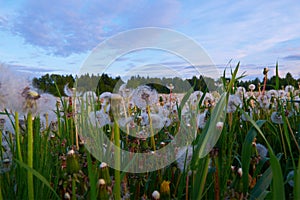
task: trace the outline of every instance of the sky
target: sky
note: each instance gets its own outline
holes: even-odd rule
[[[213,1],[194,0],[179,1],[173,0],[146,1],[126,0],[97,0],[85,1],[81,0],[49,1],[25,0],[0,0],[0,63],[17,70],[31,72],[41,75],[48,73],[65,74],[78,74],[82,72],[99,73],[106,73],[113,76],[127,77],[135,74],[167,76],[177,76],[188,77],[197,74],[192,68],[195,64],[203,75],[210,74],[204,69],[215,68],[220,75],[226,69],[234,68],[240,62],[240,73],[246,72],[247,79],[262,78],[262,73],[264,66],[270,68],[270,76],[274,75],[276,62],[278,61],[280,76],[285,76],[286,72],[291,72],[294,78],[300,78],[300,2],[295,0],[260,1],[246,0],[235,1],[211,0]],[[92,70],[86,66],[91,63],[99,68]],[[150,34],[151,30],[159,30],[160,34],[154,35]],[[197,55],[201,55],[199,59],[192,62],[187,58],[194,59]],[[194,44],[198,45],[199,49],[195,50]],[[210,62],[201,62],[205,60],[210,58]],[[144,31],[142,36],[140,30]],[[112,60],[106,62],[108,58]]]

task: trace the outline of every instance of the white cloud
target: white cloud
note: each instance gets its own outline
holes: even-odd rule
[[[64,1],[39,1],[31,0],[29,1],[24,1],[24,5],[20,10],[19,14],[13,18],[11,17],[7,27],[9,27],[10,31],[24,38],[27,43],[41,47],[56,55],[66,56],[75,53],[80,53],[88,51],[93,48],[104,39],[124,30],[144,26],[169,26],[174,23],[175,16],[177,15],[179,4],[173,1],[167,0],[156,2],[151,2],[141,1],[137,2],[132,0],[120,1]]]

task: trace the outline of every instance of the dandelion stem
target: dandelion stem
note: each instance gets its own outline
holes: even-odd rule
[[[188,190],[189,184],[189,175],[187,175],[186,178],[186,200],[190,199],[189,198],[189,194]]]
[[[150,129],[151,137],[151,144],[154,152],[156,149],[154,135],[154,133],[152,123],[152,119],[150,115],[150,107],[151,106],[147,105],[147,112],[149,120]]]
[[[115,146],[116,146],[114,150],[115,156],[115,175],[114,192],[114,199],[118,200],[121,199],[121,187],[120,189],[121,183],[120,168],[120,135],[119,126],[117,121],[114,121],[114,127],[113,132],[114,130],[114,136]]]
[[[16,140],[17,150],[18,158],[22,163],[23,161],[22,155],[21,153],[20,138],[19,120],[19,113],[17,112],[15,112],[15,128]]]
[[[28,153],[27,157],[28,167],[32,169],[33,167],[33,127],[32,114],[30,111],[28,114],[27,121],[27,125],[28,145]],[[34,190],[33,179],[33,175],[31,171],[29,169],[27,173],[28,175],[28,180],[27,178],[28,188],[28,199],[34,199]]]
[[[279,125],[281,139],[284,152],[285,159],[287,160],[287,154],[285,144],[283,135],[281,126]]]
[[[3,154],[2,151],[2,131],[0,128],[0,159],[2,160],[3,159],[2,154]]]
[[[300,149],[297,141],[294,134],[290,124],[288,120],[286,120],[287,122],[288,127],[291,133],[293,139],[297,148],[299,153],[300,153]]]
[[[76,181],[74,177],[72,179],[72,200],[76,200]]]

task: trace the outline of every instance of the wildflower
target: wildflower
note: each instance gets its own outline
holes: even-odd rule
[[[160,199],[160,193],[156,190],[152,193],[152,197],[156,200]]]
[[[201,98],[203,94],[204,93],[200,91],[196,91],[192,93],[189,99],[192,106],[198,106],[196,105],[200,102],[199,101]]]
[[[99,185],[97,186],[106,185],[106,183],[104,179],[99,179],[97,185]]]
[[[132,100],[137,107],[142,108],[146,108],[146,107],[157,103],[158,101],[158,95],[156,91],[156,90],[150,88],[149,86],[143,85],[144,86],[140,86],[134,90]]]
[[[37,108],[36,101],[38,99],[42,96],[36,92],[37,91],[31,90],[29,86],[28,86],[24,88],[21,94],[21,96],[25,98],[25,102],[23,106],[23,110],[30,110],[28,111],[32,112],[36,111]]]
[[[132,92],[132,89],[126,87],[128,86],[126,84],[122,84],[119,89],[119,93],[122,97],[126,99],[127,98],[129,98],[132,94],[133,90]]]
[[[172,122],[170,118],[164,117],[163,120],[164,127],[169,127],[170,126]]]
[[[238,87],[236,92],[239,94],[245,94],[246,93],[246,89],[244,87],[240,86],[241,87]]]
[[[181,172],[184,172],[185,163],[186,165],[186,169],[188,165],[189,166],[190,163],[192,158],[193,153],[193,149],[192,146],[186,146],[184,147],[183,147],[178,151],[176,155],[177,165]],[[186,155],[187,152],[187,157]]]
[[[99,188],[98,199],[108,200],[109,198],[108,189],[107,191],[106,185],[106,181],[103,179],[101,178],[99,179],[97,184]]]
[[[99,173],[99,177],[102,179],[104,179],[105,183],[107,183],[109,185],[111,184],[111,180],[109,172],[109,169],[107,163],[103,162],[102,162],[99,167],[100,169]]]
[[[40,95],[35,91],[31,90],[29,86],[28,86],[26,87],[25,87],[22,93],[22,96],[26,98],[27,99],[32,100],[36,100],[40,98]]]
[[[241,178],[243,173],[242,168],[238,168],[237,173],[238,173]]]
[[[275,90],[269,90],[267,93],[267,95],[269,99],[274,98],[278,98],[279,95],[277,91]]]
[[[170,102],[172,102],[172,91],[174,88],[174,86],[171,82],[170,84],[166,86],[170,91]]]
[[[67,161],[66,159],[67,167],[67,172],[71,174],[76,173],[80,170],[80,166],[78,161],[78,157],[74,150],[72,149],[67,152]]]
[[[265,74],[266,76],[269,71],[269,69],[268,68],[264,68],[263,72],[264,76]]]
[[[85,104],[90,105],[94,103],[95,101],[96,103],[97,97],[97,96],[95,92],[93,91],[88,91],[84,93],[83,94],[83,100]]]
[[[235,112],[237,107],[242,107],[242,102],[240,98],[236,95],[230,95],[228,100],[227,113],[231,113]]]
[[[119,126],[123,128],[124,128],[129,124],[134,122],[133,118],[131,116],[127,118],[120,118],[118,121]]]
[[[150,114],[151,119],[152,121],[152,125],[153,129],[157,129],[158,130],[162,129],[165,125],[163,119],[160,115],[156,114]]]
[[[297,96],[292,100],[296,101],[298,101],[294,103],[294,107],[295,105],[296,110],[299,110],[299,106],[300,98],[299,96]]]
[[[250,84],[248,87],[251,92],[253,92],[255,90],[256,86],[254,84]]]
[[[271,121],[276,124],[283,124],[283,120],[281,114],[278,112],[273,112],[271,115]]]
[[[93,112],[92,112],[89,114],[89,118],[91,122],[91,124],[95,127],[103,127],[103,126],[111,124],[111,121],[109,115],[102,110],[99,111]]]
[[[259,155],[263,158],[267,156],[268,150],[265,146],[259,143],[257,143],[256,146],[257,151]]]
[[[174,89],[174,86],[171,82],[170,84],[165,86],[171,91]]]
[[[286,92],[283,90],[279,90],[278,92],[279,98],[284,99],[286,95]]]
[[[160,190],[161,198],[164,199],[170,199],[170,185],[169,187],[170,181],[165,181],[165,180],[161,183]]]
[[[141,131],[137,133],[137,137],[140,139],[145,139],[149,137],[149,134],[146,130],[144,126],[143,127]]]
[[[294,89],[295,88],[291,85],[287,85],[285,88],[285,92],[288,93],[293,93]]]
[[[199,128],[203,129],[205,126],[207,121],[208,115],[207,117],[208,113],[208,110],[205,110],[203,113],[199,114],[198,114],[197,118],[198,128]]]
[[[222,122],[217,122],[216,127],[220,132],[223,128],[224,123]]]
[[[269,109],[270,105],[270,100],[267,95],[261,95],[258,97],[258,101],[259,103],[261,108],[264,109]]]
[[[68,87],[69,83],[67,83],[64,87],[64,92],[66,96],[71,97],[77,97],[81,95],[81,92],[77,92],[76,89],[77,88],[70,88]]]
[[[204,107],[211,107],[215,105],[215,100],[212,94],[210,93],[206,93],[203,101],[202,104],[206,106]]]
[[[290,171],[287,175],[286,180],[287,178],[288,184],[292,187],[294,187],[294,179],[293,181],[294,177],[294,170]]]
[[[67,191],[64,195],[64,199],[68,199],[66,200],[71,199],[70,195]]]

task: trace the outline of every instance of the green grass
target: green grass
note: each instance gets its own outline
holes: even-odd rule
[[[31,114],[27,115],[24,127],[19,122],[19,114],[15,112],[12,118],[15,135],[7,138],[12,154],[11,169],[0,174],[0,199],[63,199],[69,195],[71,199],[96,199],[100,197],[120,199],[129,193],[128,199],[138,199],[143,198],[150,199],[154,190],[160,191],[162,183],[170,182],[170,199],[223,199],[227,198],[266,199],[300,199],[300,192],[296,188],[300,188],[300,157],[299,146],[300,114],[298,109],[294,108],[295,113],[292,117],[285,116],[285,111],[288,107],[292,107],[291,103],[279,101],[277,107],[282,115],[283,124],[274,124],[271,120],[271,113],[261,110],[250,117],[247,113],[250,102],[244,101],[244,106],[231,113],[226,113],[229,95],[233,93],[236,82],[244,75],[238,76],[239,63],[233,73],[230,82],[226,83],[224,75],[224,92],[213,109],[200,106],[204,99],[200,100],[196,110],[189,110],[191,122],[189,126],[181,124],[183,111],[193,90],[188,91],[178,106],[178,116],[169,127],[164,128],[144,141],[139,141],[128,133],[133,129],[121,129],[117,121],[112,124],[101,127],[91,127],[86,107],[82,104],[82,111],[75,119],[73,114],[74,109],[68,106],[68,101],[61,97],[62,111],[57,108],[58,130],[51,130],[49,126],[46,130],[40,131],[40,120],[38,115],[32,120]],[[111,168],[107,169],[106,183],[104,187],[97,184],[100,178],[104,178],[100,168],[101,161],[97,160],[97,156],[108,156],[112,149],[109,144],[106,148],[106,152],[102,151],[102,141],[104,136],[110,139],[116,146],[131,152],[139,152],[156,150],[160,148],[161,142],[168,144],[171,136],[175,136],[178,130],[184,130],[187,134],[196,135],[192,143],[193,155],[189,164],[187,153],[183,172],[176,162],[155,171],[136,174],[124,172]],[[210,115],[203,129],[196,128],[197,124],[196,120],[197,114],[206,109]],[[269,151],[266,158],[259,158],[253,142],[265,145]],[[114,148],[114,166],[119,169],[124,158],[119,149]],[[286,176],[292,169],[295,173],[294,180],[294,187],[289,186]],[[97,145],[99,151],[95,152],[81,143]],[[137,108],[130,110],[131,116],[137,116],[141,111]],[[76,152],[71,163],[67,154],[72,149]],[[223,129],[219,130],[215,125],[220,121],[224,121]],[[136,157],[133,157],[127,169],[133,164]],[[2,162],[5,148],[1,148]],[[93,104],[90,109],[94,112],[93,108],[100,107]],[[275,89],[279,89],[278,80],[276,82]],[[242,169],[242,176],[238,172],[238,168]],[[247,120],[241,120],[242,114]],[[276,69],[278,79],[278,63]],[[2,112],[2,116],[9,113]],[[87,141],[80,141],[83,137]]]

